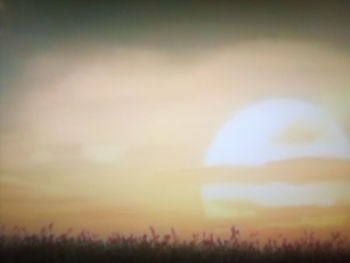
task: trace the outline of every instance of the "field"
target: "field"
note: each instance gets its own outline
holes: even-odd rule
[[[54,234],[52,223],[51,225],[42,228],[40,233],[30,234],[22,227],[16,226],[10,230],[2,229],[0,239],[0,254],[2,261],[7,263],[18,262],[48,262],[52,263],[79,262],[200,262],[214,263],[219,262],[333,262],[350,262],[350,243],[347,237],[338,232],[334,232],[326,239],[320,240],[314,237],[314,233],[305,231],[303,236],[296,240],[289,240],[282,237],[260,242],[258,233],[251,233],[249,241],[240,239],[239,232],[236,227],[231,228],[230,237],[226,239],[216,237],[212,234],[193,235],[192,239],[181,240],[173,228],[169,234],[159,235],[154,228],[150,226],[150,232],[137,236],[133,235],[125,236],[116,233],[112,234],[106,239],[102,239],[96,234],[84,231],[74,235],[72,229],[67,230],[64,234]]]

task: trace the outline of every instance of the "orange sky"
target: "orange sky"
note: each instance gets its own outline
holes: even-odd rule
[[[68,227],[87,228],[106,233],[116,230],[142,232],[151,224],[163,231],[173,226],[185,233],[207,230],[221,233],[234,223],[246,231],[265,228],[267,232],[279,231],[291,232],[294,228],[314,227],[319,231],[330,229],[350,230],[350,197],[344,189],[350,186],[350,160],[306,158],[269,163],[258,167],[246,166],[205,167],[204,160],[210,145],[217,133],[230,117],[256,103],[269,99],[293,99],[313,103],[329,114],[346,135],[350,137],[350,74],[350,54],[342,50],[313,42],[260,40],[190,52],[164,51],[153,49],[104,47],[91,45],[83,47],[61,46],[32,57],[12,88],[22,90],[16,98],[16,107],[11,107],[10,128],[1,132],[0,221],[6,225],[19,224],[35,229],[54,220],[60,230]],[[201,192],[203,185],[214,182],[250,184],[260,186],[276,182],[294,185],[323,183],[336,200],[329,206],[308,205],[270,207],[257,203],[254,197],[222,201],[204,201]],[[305,132],[305,123],[300,123],[287,134],[281,134],[281,138],[295,144],[300,140],[300,130],[306,142],[315,136],[315,131]],[[239,212],[222,218],[212,205]]]

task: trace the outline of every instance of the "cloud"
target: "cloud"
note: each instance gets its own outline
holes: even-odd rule
[[[277,181],[263,184],[246,184],[230,182],[224,183],[213,183],[202,186],[202,195],[204,202],[214,202],[219,200],[226,201],[246,200],[267,207],[288,207],[312,205],[321,206],[329,206],[336,205],[338,200],[343,199],[350,206],[350,197],[348,194],[347,188],[342,183],[320,182],[316,182],[305,184],[298,184],[282,183]],[[348,198],[346,201],[346,195]]]
[[[326,127],[321,127],[325,125],[315,125],[314,123],[310,123],[310,121],[296,121],[292,123],[276,136],[272,138],[272,142],[279,144],[307,144],[312,143],[325,137],[326,137],[327,133]]]

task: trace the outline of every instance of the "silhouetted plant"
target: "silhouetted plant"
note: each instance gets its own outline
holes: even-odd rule
[[[234,225],[230,230],[230,237],[226,239],[205,232],[193,234],[191,239],[181,239],[172,227],[170,233],[162,235],[157,232],[154,227],[150,226],[150,235],[146,233],[139,235],[122,235],[118,233],[113,233],[106,239],[102,239],[98,234],[85,230],[76,235],[72,234],[72,227],[62,234],[55,234],[53,230],[55,224],[51,223],[47,226],[42,227],[38,234],[29,234],[25,227],[15,226],[9,231],[2,225],[0,232],[0,255],[3,262],[58,262],[62,263],[69,262],[203,262],[290,262],[350,262],[350,243],[348,238],[339,232],[332,232],[328,238],[323,240],[316,238],[314,233],[306,231],[299,239],[290,240],[280,235],[275,239],[271,238],[264,242],[258,239],[260,233],[256,232],[249,233],[247,241],[239,238],[240,232]]]

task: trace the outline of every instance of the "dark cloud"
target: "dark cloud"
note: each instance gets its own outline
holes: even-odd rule
[[[3,0],[1,6],[3,25],[1,32],[1,43],[2,47],[0,69],[0,78],[12,76],[19,73],[22,63],[30,56],[38,52],[44,52],[55,46],[78,44],[80,46],[98,42],[105,44],[133,46],[155,46],[159,48],[169,48],[183,52],[186,48],[215,46],[237,41],[262,39],[308,39],[324,41],[344,47],[349,46],[350,36],[348,32],[350,21],[348,14],[350,7],[350,1],[198,1],[142,1],[138,2],[122,1],[47,1]]]
[[[2,5],[3,19],[3,26],[1,38],[4,49],[0,71],[2,77],[18,71],[18,67],[27,57],[36,52],[41,52],[68,42],[82,45],[94,42],[111,43],[118,45],[153,46],[183,50],[187,48],[213,46],[224,44],[230,41],[252,40],[262,38],[278,39],[283,38],[313,39],[325,41],[346,47],[350,41],[348,31],[350,20],[348,14],[350,7],[350,1],[214,1],[142,1],[138,2],[122,1],[43,1],[5,0]]]
[[[140,3],[133,3],[127,1],[7,1],[5,12],[5,35],[25,40],[42,48],[47,45],[46,41],[59,41],[65,38],[80,38],[90,42],[92,38],[114,40],[140,45],[162,43],[168,45],[178,45],[208,42],[216,42],[231,35],[236,38],[285,37],[321,38],[325,40],[348,41],[350,37],[346,33],[349,26],[348,10],[350,10],[350,3],[346,1],[227,1],[223,2],[211,1],[166,1],[162,3],[149,1],[140,1]]]

